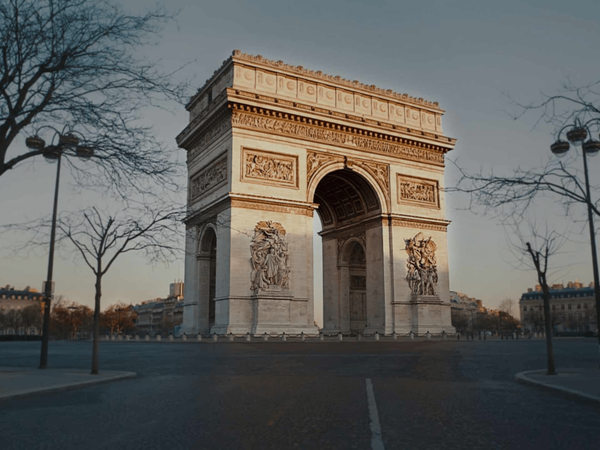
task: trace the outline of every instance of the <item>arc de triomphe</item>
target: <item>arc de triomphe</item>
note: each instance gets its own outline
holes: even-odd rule
[[[443,185],[444,155],[454,147],[456,140],[442,135],[442,111],[438,104],[323,73],[235,51],[187,104],[191,122],[177,137],[178,145],[186,150],[189,176],[185,282],[184,332],[228,334],[297,333],[315,333],[313,279],[313,213],[318,213],[323,226],[323,332],[436,333],[453,332],[450,317],[447,241]]]

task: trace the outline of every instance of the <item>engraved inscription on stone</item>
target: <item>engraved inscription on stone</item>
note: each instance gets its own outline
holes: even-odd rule
[[[297,158],[292,156],[287,156],[274,153],[261,151],[250,149],[244,149],[242,154],[243,160],[243,165],[242,180],[248,182],[279,185],[285,187],[297,188]]]
[[[190,187],[190,200],[194,200],[199,196],[211,190],[215,187],[223,182],[227,180],[227,157],[224,156],[211,163],[197,174],[191,178]]]
[[[413,295],[437,295],[437,286],[438,278],[435,252],[437,248],[431,237],[425,238],[423,233],[419,232],[416,236],[410,239],[405,239],[405,249],[408,255],[407,267],[408,271],[406,278]]]
[[[269,221],[261,221],[255,226],[251,246],[251,261],[252,265],[251,280],[251,290],[256,291],[278,291],[289,290],[290,272],[288,243],[285,237],[286,231],[280,223]]]
[[[398,175],[398,202],[407,202],[421,204],[425,206],[439,207],[438,185],[436,181],[409,177]]]

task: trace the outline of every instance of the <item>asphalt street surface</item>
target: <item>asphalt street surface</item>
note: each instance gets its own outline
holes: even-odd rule
[[[600,406],[514,382],[516,372],[545,368],[545,341],[502,341],[325,342],[188,343],[101,342],[101,369],[138,372],[138,378],[60,392],[42,394],[0,402],[0,449],[366,449],[600,449]],[[573,367],[590,368],[597,366],[597,340],[581,338],[554,341],[558,369]],[[50,367],[89,368],[92,345],[87,342],[50,342]],[[39,363],[39,342],[0,342],[0,366],[34,367]],[[368,384],[374,397],[369,401]]]

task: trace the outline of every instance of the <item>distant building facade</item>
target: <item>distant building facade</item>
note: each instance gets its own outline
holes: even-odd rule
[[[19,314],[27,308],[31,306],[41,307],[41,303],[43,299],[43,294],[28,286],[23,289],[17,289],[13,286],[7,285],[0,288],[0,313],[4,319],[0,323],[0,335],[13,334],[23,334],[32,335],[41,334],[41,330],[33,326],[29,326],[18,319],[10,318],[15,313]]]
[[[566,287],[562,284],[554,284],[549,287],[552,322],[552,326],[555,332],[573,332],[582,333],[588,331],[594,332],[598,330],[594,288],[594,282],[585,287],[580,281],[568,282]],[[544,327],[544,319],[542,289],[540,285],[536,285],[535,288],[529,288],[526,293],[522,294],[519,304],[521,319],[524,328],[533,331],[541,331]]]
[[[513,317],[507,312],[485,307],[482,301],[459,292],[454,291],[450,291],[450,298],[452,325],[459,331],[484,331],[484,330],[497,332],[518,329],[519,325],[517,319]]]
[[[138,333],[147,334],[153,336],[157,334],[176,334],[183,321],[183,315],[184,301],[183,297],[184,283],[181,282],[170,283],[169,294],[166,298],[158,298],[142,302],[141,304],[133,307],[137,314],[136,322],[136,329]]]

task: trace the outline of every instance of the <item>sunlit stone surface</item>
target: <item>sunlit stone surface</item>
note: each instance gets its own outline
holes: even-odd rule
[[[455,140],[442,135],[442,111],[438,104],[371,86],[235,51],[188,104],[190,123],[176,140],[187,151],[189,180],[185,280],[186,305],[182,332],[210,334],[316,333],[313,290],[312,217],[316,210],[323,225],[323,332],[401,333],[454,332],[450,322],[447,240],[443,185],[444,155],[454,147]]]

